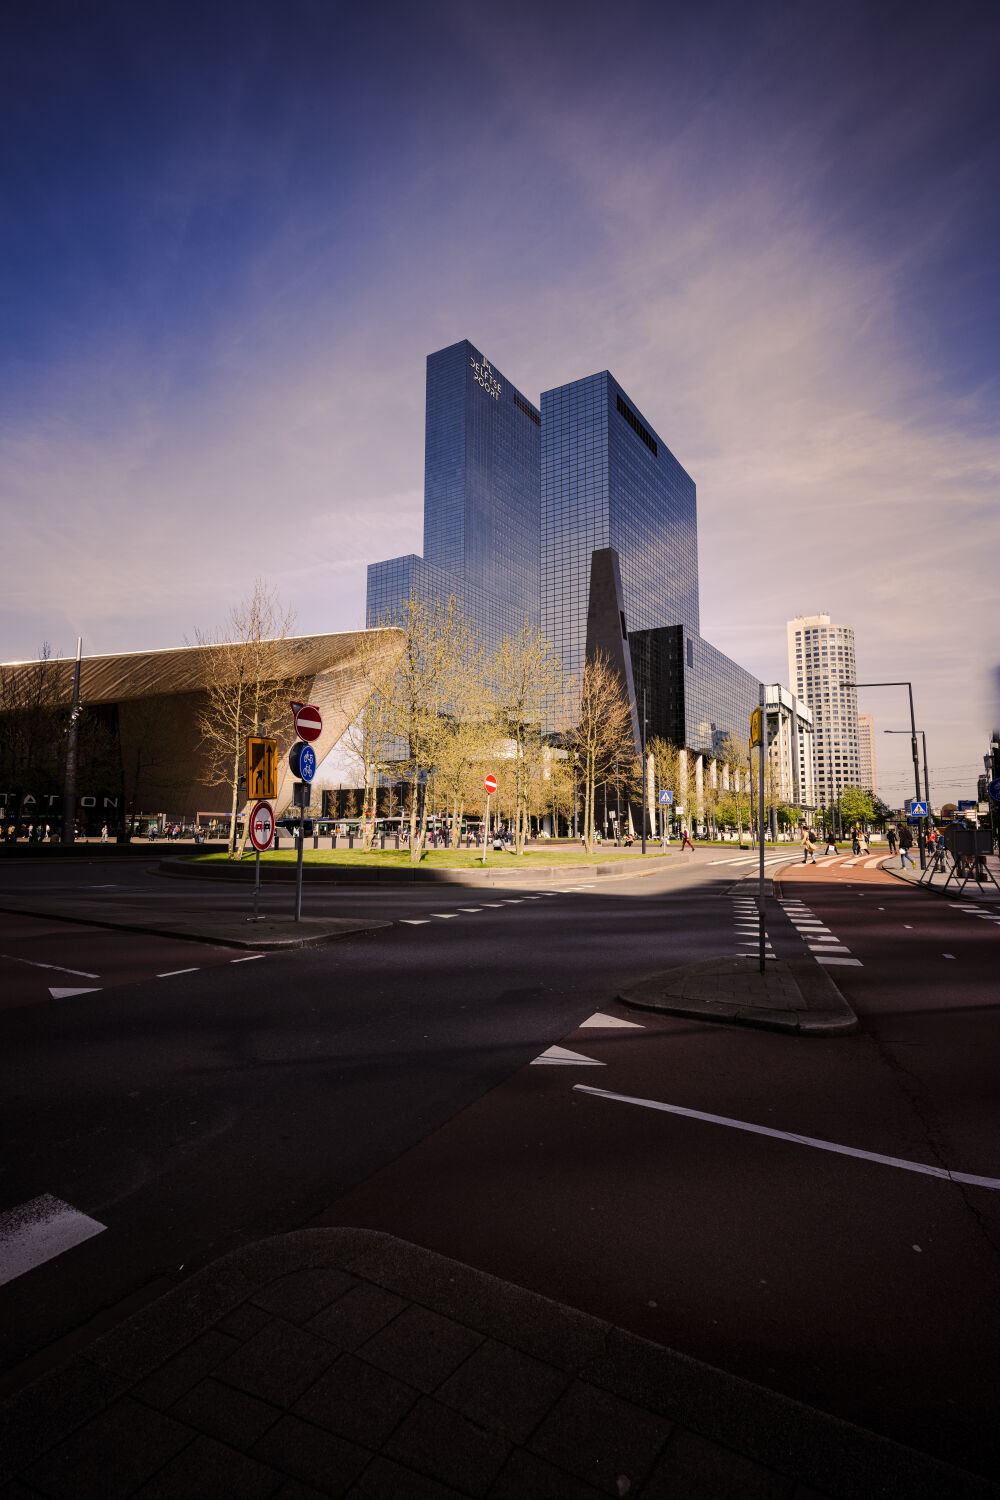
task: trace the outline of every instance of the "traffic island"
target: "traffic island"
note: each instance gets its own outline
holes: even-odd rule
[[[693,1019],[718,1021],[801,1035],[847,1035],[859,1029],[856,1015],[827,973],[811,960],[768,960],[762,975],[757,957],[729,957],[683,965],[652,976],[622,990],[617,998],[630,1007],[660,1011]]]
[[[162,912],[155,903],[98,900],[62,893],[58,900],[47,899],[40,893],[18,902],[6,897],[0,907],[2,911],[88,925],[263,952],[303,948],[372,933],[393,924],[386,921],[363,918],[304,917],[297,923],[291,913],[270,913],[254,921],[244,911],[208,909],[201,906]]]

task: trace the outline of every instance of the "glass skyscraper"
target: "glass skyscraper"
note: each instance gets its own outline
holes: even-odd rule
[[[541,554],[541,627],[568,672],[579,674],[584,667],[591,557],[594,550],[610,547],[617,551],[621,574],[623,607],[629,632],[682,624],[697,636],[699,625],[696,488],[691,478],[608,370],[542,393]]]
[[[424,480],[424,554],[391,559],[368,566],[367,615],[369,626],[393,620],[412,591],[422,597],[458,598],[487,646],[496,645],[505,633],[517,634],[525,622],[539,624],[539,485],[541,450],[541,413],[467,339],[428,356]]]

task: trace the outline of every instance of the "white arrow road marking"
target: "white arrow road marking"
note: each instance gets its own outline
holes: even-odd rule
[[[751,1133],[789,1141],[802,1145],[895,1167],[949,1181],[984,1187],[993,1190],[1000,1189],[1000,1180],[981,1176],[950,1171],[937,1167],[888,1156],[800,1135],[649,1099],[622,1095],[584,1085],[573,1085],[573,1090],[613,1100],[723,1126]]]
[[[531,1065],[574,1065],[605,1066],[604,1063],[569,1050],[554,1045],[534,1059]]]
[[[84,971],[80,971],[63,966],[35,961],[12,955],[0,954],[0,959],[73,975],[80,977],[96,978],[100,975]]]
[[[47,1194],[31,1200],[0,1215],[0,1285],[8,1282],[105,1230],[107,1226],[85,1215],[59,1199]]]
[[[99,992],[100,987],[82,987],[78,988],[70,987],[49,987],[50,996],[54,998],[66,998],[82,994]]]
[[[647,1029],[640,1023],[635,1023],[628,1020],[616,1018],[605,1013],[597,1012],[581,1023],[581,1028],[587,1027],[604,1028],[622,1028]]]

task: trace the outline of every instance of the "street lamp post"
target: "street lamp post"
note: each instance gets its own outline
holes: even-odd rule
[[[925,731],[919,730],[917,732],[921,737],[923,744],[923,765],[924,799],[928,804],[928,810],[930,805],[926,737]],[[909,731],[901,730],[884,730],[883,732],[887,734],[905,734]]]
[[[842,681],[839,687],[853,689],[887,686],[906,686],[908,690],[911,725],[911,745],[915,784],[915,800],[920,802],[921,796],[919,756],[913,699],[912,683],[908,681],[865,683]],[[923,823],[919,827],[918,840],[921,869],[926,869],[926,850]]]

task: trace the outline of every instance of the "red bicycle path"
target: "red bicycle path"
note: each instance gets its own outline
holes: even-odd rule
[[[528,1066],[331,1207],[315,1222],[382,1229],[590,1312],[651,1339],[978,1472],[1000,1473],[994,1409],[1000,1374],[1000,1202],[995,1192],[581,1092],[576,1084],[663,1103],[954,1171],[998,1177],[996,1065],[1000,1051],[1000,935],[990,923],[875,870],[824,866],[786,871],[778,888],[786,900],[801,899],[862,962],[831,971],[863,1022],[858,1036],[809,1040],[626,1010],[609,995],[604,1013],[643,1029],[576,1029],[561,1044],[600,1065]]]

